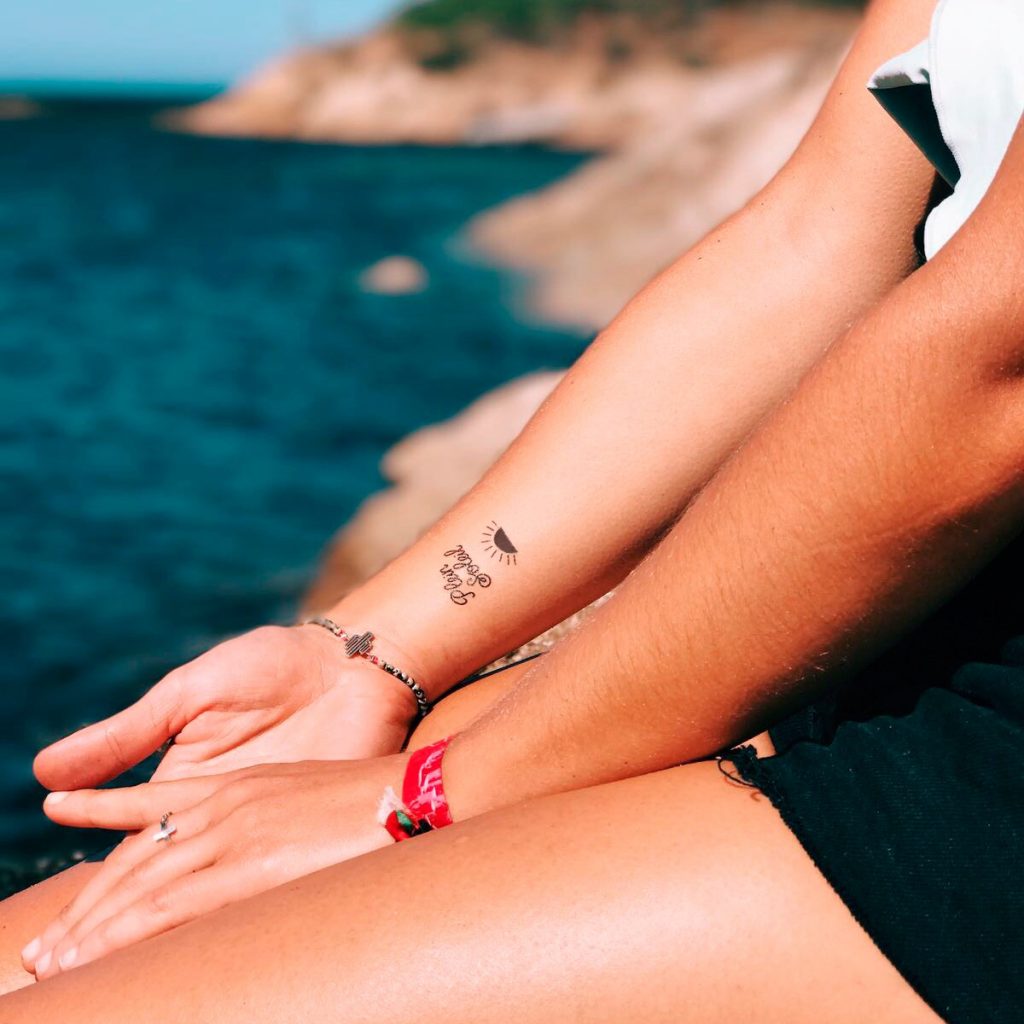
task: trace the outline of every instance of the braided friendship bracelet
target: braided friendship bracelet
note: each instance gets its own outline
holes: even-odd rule
[[[408,763],[403,783],[402,800],[398,799],[391,786],[386,790],[379,806],[378,820],[397,843],[452,824],[453,820],[444,790],[442,771],[442,761],[451,738],[447,738],[414,752]]]
[[[420,717],[426,716],[431,711],[431,705],[424,690],[411,676],[372,653],[375,637],[373,633],[368,631],[361,634],[351,635],[342,627],[327,617],[316,617],[306,621],[306,624],[313,624],[326,629],[344,642],[347,658],[361,656],[377,667],[392,675],[410,689],[416,701]]]

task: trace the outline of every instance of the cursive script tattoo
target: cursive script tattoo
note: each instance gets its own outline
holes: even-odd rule
[[[505,530],[497,525],[497,521],[492,521],[483,531],[482,542],[485,546],[485,551],[489,552],[492,559],[497,557],[499,562],[516,566],[518,550],[509,538]]]
[[[462,545],[443,553],[446,558],[453,559],[450,563],[446,562],[440,569],[445,589],[451,601],[458,606],[465,606],[476,596],[478,591],[470,588],[487,589],[493,581],[490,576],[482,572]]]

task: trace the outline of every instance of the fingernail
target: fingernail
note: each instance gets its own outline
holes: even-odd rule
[[[49,966],[52,958],[52,952],[48,950],[40,957],[35,966],[35,972],[37,976],[45,972]]]
[[[32,961],[39,952],[41,945],[41,938],[35,938],[25,946],[21,952],[21,956],[24,961]]]
[[[68,796],[68,792],[53,792],[47,795],[44,800],[44,804],[52,806],[61,802]]]
[[[62,970],[65,970],[71,967],[76,961],[78,953],[77,947],[72,947],[59,957],[59,965]]]

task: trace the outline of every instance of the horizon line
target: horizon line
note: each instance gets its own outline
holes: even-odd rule
[[[15,97],[30,100],[93,99],[128,99],[132,98],[145,99],[173,98],[178,100],[191,99],[207,99],[228,89],[233,83],[229,81],[218,82],[153,80],[48,78],[0,78],[0,97]]]

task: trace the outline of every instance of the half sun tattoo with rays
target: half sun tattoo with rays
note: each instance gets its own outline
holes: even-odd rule
[[[462,545],[445,552],[444,557],[452,559],[451,563],[445,563],[440,570],[444,583],[444,588],[453,603],[461,607],[467,605],[471,599],[477,596],[477,590],[468,588],[487,589],[493,581],[490,576],[482,572]]]
[[[516,566],[518,550],[512,543],[504,529],[498,526],[497,521],[492,521],[483,531],[482,542],[485,546],[485,551],[490,553],[491,558],[498,558],[499,562]]]

